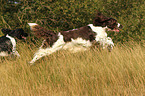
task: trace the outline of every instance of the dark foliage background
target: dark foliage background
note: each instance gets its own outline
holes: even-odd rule
[[[112,17],[118,20],[118,22],[125,26],[124,27],[121,31],[120,33],[108,32],[108,36],[112,38],[115,43],[120,42],[124,42],[133,40],[136,41],[140,41],[145,40],[145,1],[143,0],[1,0],[0,3],[1,3],[0,12],[0,27],[3,28],[8,28],[13,29],[18,28],[22,28],[29,33],[31,33],[29,29],[28,22],[35,22],[51,30],[59,31],[62,30],[68,30],[86,25],[92,23],[94,17],[97,10],[101,12],[107,16]]]

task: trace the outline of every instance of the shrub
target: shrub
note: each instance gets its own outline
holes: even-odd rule
[[[130,1],[108,0],[101,0],[103,1],[95,0],[66,0],[58,0],[60,1],[54,0],[32,0],[28,1],[24,0],[14,0],[18,2],[18,4],[8,3],[8,0],[5,1],[1,1],[2,5],[0,9],[0,16],[1,14],[0,22],[0,26],[13,29],[14,28],[21,27],[30,32],[27,23],[30,22],[35,22],[51,30],[59,31],[62,30],[68,30],[86,25],[93,22],[92,21],[93,19],[97,10],[101,11],[102,13],[106,15],[117,19],[120,23],[124,25],[124,27],[121,31],[121,32],[117,34],[113,32],[108,32],[108,36],[112,37],[112,38],[115,43],[120,42],[124,42],[132,40],[139,41],[143,40],[145,36],[145,24],[144,19],[145,21],[144,13],[145,15],[144,8],[144,0],[139,0],[138,2],[134,0]]]

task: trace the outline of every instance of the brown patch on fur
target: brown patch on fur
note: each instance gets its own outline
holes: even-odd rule
[[[118,23],[116,22],[118,21],[112,18],[111,17],[108,21],[108,25],[107,26],[111,29],[117,29],[117,25]]]
[[[105,21],[109,19],[109,18],[105,16],[99,12],[98,12],[93,22],[93,25],[96,26],[100,26],[105,27],[106,26],[106,22]]]
[[[49,30],[46,29],[38,25],[36,26],[34,26],[33,30],[36,37],[39,37],[37,38],[44,37],[42,38],[46,39],[50,36],[57,35],[57,33],[53,31]]]
[[[46,29],[38,25],[34,26],[33,29],[34,33],[37,38],[44,38],[45,40],[43,48],[45,46],[49,46],[47,45],[52,46],[54,42],[56,42],[58,38],[58,34],[56,32],[49,30]]]
[[[64,36],[64,41],[67,42],[72,40],[70,39],[77,39],[79,37],[83,39],[92,41],[96,39],[95,38],[96,33],[92,31],[90,27],[89,26],[85,26],[77,29],[67,31],[63,31],[59,32]]]
[[[92,31],[90,27],[89,26],[86,26],[76,29],[65,31],[63,31],[59,32],[63,35],[65,43],[66,42],[70,42],[72,38],[73,39],[76,39],[80,37],[80,38],[91,41],[95,40],[95,37],[96,33]],[[58,40],[58,33],[57,33],[53,31],[48,30],[38,25],[34,26],[32,30],[33,30],[34,33],[37,38],[44,38],[44,40],[42,46],[41,46],[42,48],[51,47],[54,43],[55,42]]]

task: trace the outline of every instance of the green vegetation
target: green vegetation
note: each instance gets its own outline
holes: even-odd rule
[[[0,57],[0,95],[3,96],[144,96],[145,94],[145,15],[145,1],[143,0],[76,0],[21,0],[21,2],[17,4],[8,3],[8,0],[1,0],[0,15],[0,27],[13,29],[18,28],[22,28],[32,36],[29,37],[27,42],[18,41],[17,49],[21,56],[20,58],[12,57]],[[107,50],[99,50],[96,48],[83,52],[73,53],[73,54],[67,51],[59,51],[55,53],[38,60],[34,66],[30,66],[28,62],[32,59],[33,55],[41,44],[41,40],[35,41],[36,38],[32,38],[33,36],[30,31],[27,22],[35,22],[51,30],[55,30],[57,32],[61,30],[68,30],[86,25],[92,22],[96,12],[95,10],[99,10],[101,12],[106,15],[117,19],[124,27],[120,33],[108,32],[108,35],[112,38],[115,43],[115,46],[112,52],[107,52]]]
[[[98,10],[107,16],[115,18],[121,23],[124,27],[119,34],[115,34],[114,32],[108,32],[108,35],[112,37],[112,38],[115,43],[120,42],[124,42],[132,40],[139,41],[145,40],[145,15],[145,10],[144,12],[145,6],[145,1],[143,0],[113,0],[20,0],[21,2],[18,3],[20,4],[16,4],[8,3],[8,0],[1,0],[2,6],[1,4],[0,11],[0,16],[1,14],[0,21],[0,26],[2,27],[14,29],[18,27],[23,27],[26,31],[30,32],[27,23],[30,22],[35,22],[51,30],[55,30],[57,31],[64,30],[68,30],[86,25],[92,23],[92,21],[95,15],[96,11],[97,10]],[[19,1],[19,0],[15,0],[15,1]]]

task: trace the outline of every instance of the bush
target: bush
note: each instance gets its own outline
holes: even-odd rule
[[[0,26],[3,27],[13,29],[19,27],[21,27],[30,32],[27,23],[30,22],[35,22],[51,30],[59,31],[62,30],[68,30],[86,25],[90,23],[92,23],[92,21],[95,15],[96,10],[100,11],[104,14],[111,17],[116,18],[124,27],[121,31],[121,32],[117,34],[113,32],[108,32],[108,36],[112,38],[115,43],[120,42],[124,42],[132,40],[139,41],[144,40],[145,34],[145,24],[144,19],[145,21],[144,13],[145,15],[144,9],[145,3],[144,5],[144,0],[138,0],[138,2],[134,0],[130,1],[110,0],[101,0],[103,1],[95,0],[66,0],[58,0],[60,1],[54,0],[40,0],[28,0],[30,1],[22,0],[14,0],[18,2],[18,4],[10,3],[8,3],[8,0],[5,1],[1,1],[2,5],[0,9],[0,16],[1,14],[0,22]]]

